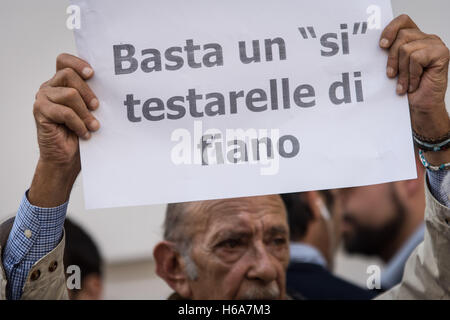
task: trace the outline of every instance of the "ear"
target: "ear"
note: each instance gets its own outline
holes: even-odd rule
[[[322,216],[320,210],[318,206],[318,201],[320,201],[319,195],[318,192],[314,191],[308,191],[310,192],[306,192],[306,196],[309,207],[311,210],[313,214],[314,219],[317,220],[322,218]]]
[[[99,300],[102,298],[103,288],[102,281],[101,277],[97,274],[88,274],[83,281],[82,289],[82,293],[84,297],[84,299],[91,300]]]
[[[332,251],[330,228],[329,223],[323,215],[319,207],[319,202],[322,201],[318,192],[316,191],[311,191],[305,193],[307,201],[313,215],[313,220],[309,222],[306,233],[302,241],[311,245],[320,251],[327,261],[328,265],[331,267],[333,262]]]
[[[181,257],[172,242],[162,241],[155,246],[153,254],[156,264],[156,273],[176,292],[184,298],[188,299],[192,299],[192,293],[188,278],[185,272]]]
[[[417,194],[421,194],[425,191],[423,191],[424,185],[424,177],[423,172],[418,172],[418,178],[414,179],[396,182],[394,184],[396,193],[400,198],[401,200],[406,202],[406,204],[412,198],[416,198]]]
[[[404,185],[403,187],[405,191],[404,191],[408,197],[412,197],[416,195],[419,192],[421,192],[421,187],[423,183],[423,179],[421,178],[417,178],[419,179],[416,179],[404,181]]]

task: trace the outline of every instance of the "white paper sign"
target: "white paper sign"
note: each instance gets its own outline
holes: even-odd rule
[[[407,98],[399,98],[395,92],[396,82],[385,77],[387,54],[378,45],[381,32],[392,19],[390,0],[286,0],[280,1],[258,0],[137,0],[121,1],[99,0],[74,0],[72,5],[79,6],[79,24],[75,31],[79,56],[91,64],[96,72],[89,84],[99,98],[102,107],[94,113],[103,127],[90,141],[80,143],[86,207],[94,208],[140,205],[259,195],[366,185],[413,178],[416,174]]]

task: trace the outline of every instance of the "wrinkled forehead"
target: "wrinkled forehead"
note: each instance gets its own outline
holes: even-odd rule
[[[190,203],[190,210],[193,214],[197,229],[205,229],[211,231],[220,227],[247,227],[251,228],[263,224],[268,227],[272,225],[283,226],[287,226],[286,211],[280,196],[276,195],[263,196],[240,198],[213,200],[196,202]]]

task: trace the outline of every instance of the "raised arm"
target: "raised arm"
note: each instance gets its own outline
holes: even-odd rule
[[[100,125],[91,112],[99,107],[99,102],[86,82],[95,74],[87,62],[65,53],[57,57],[57,72],[50,80],[43,83],[37,94],[33,111],[36,123],[40,156],[31,186],[24,196],[3,251],[2,268],[6,275],[6,292],[7,299],[34,298],[65,298],[65,286],[62,258],[64,246],[63,235],[63,226],[67,208],[67,203],[74,183],[80,171],[80,161],[78,139],[89,139],[92,132],[97,131]],[[53,276],[55,281],[48,281]],[[1,292],[0,297],[4,296],[5,292]],[[58,288],[54,288],[55,283]]]
[[[438,36],[423,33],[408,16],[404,15],[392,21],[383,32],[379,45],[389,51],[389,56],[387,66],[387,73],[389,77],[398,77],[397,94],[408,94],[414,138],[417,146],[420,150],[421,161],[427,169],[426,190],[426,209],[425,214],[426,228],[424,240],[415,250],[408,260],[405,269],[403,278],[401,283],[379,298],[384,299],[450,299],[450,181],[450,120],[445,104],[445,96],[447,88],[449,60],[449,50]]]

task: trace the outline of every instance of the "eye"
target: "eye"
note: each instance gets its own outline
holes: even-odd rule
[[[282,245],[286,244],[287,240],[285,238],[279,237],[281,238],[276,238],[273,240],[274,244],[278,246],[282,246]]]
[[[241,245],[242,243],[242,241],[238,239],[229,239],[220,243],[218,246],[221,247],[228,249],[233,249]]]

